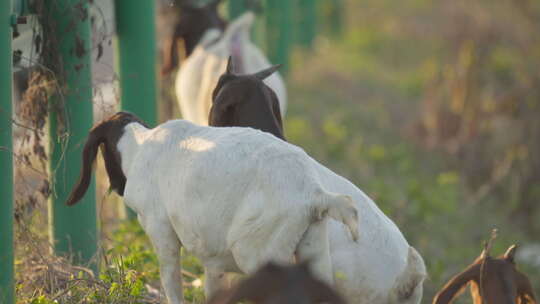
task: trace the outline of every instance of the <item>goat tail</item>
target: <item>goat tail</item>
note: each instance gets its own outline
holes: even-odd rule
[[[91,181],[92,169],[93,164],[96,157],[99,145],[104,141],[102,137],[98,131],[99,126],[91,130],[82,152],[82,163],[80,176],[78,181],[75,185],[73,189],[66,202],[66,205],[70,206],[76,204],[83,197],[89,186]]]
[[[326,215],[333,219],[342,223],[348,228],[354,241],[357,241],[359,237],[358,226],[358,211],[352,199],[349,195],[346,195],[322,191],[321,197],[317,206],[317,219],[323,219]]]
[[[423,282],[427,276],[426,267],[422,257],[412,246],[408,246],[407,263],[404,270],[401,273],[396,279],[393,291],[393,296],[397,303],[403,303],[418,304],[421,300],[423,289]]]

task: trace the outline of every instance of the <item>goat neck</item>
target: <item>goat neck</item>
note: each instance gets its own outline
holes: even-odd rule
[[[137,122],[133,122],[128,124],[124,128],[124,132],[118,142],[116,147],[118,151],[121,156],[121,167],[123,172],[127,175],[129,175],[129,170],[135,156],[138,151],[139,147],[145,140],[148,129],[143,125]]]

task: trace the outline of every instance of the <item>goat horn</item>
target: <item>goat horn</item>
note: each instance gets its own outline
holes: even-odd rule
[[[226,74],[230,74],[233,75],[234,73],[234,66],[232,56],[229,56],[228,58],[226,70]]]
[[[279,64],[277,64],[266,69],[253,74],[253,76],[261,80],[263,80],[270,76],[272,74],[283,65]]]
[[[495,228],[493,228],[491,234],[490,239],[486,242],[484,242],[484,247],[482,252],[480,256],[480,258],[485,258],[489,256],[490,255],[489,253],[491,249],[492,245],[492,243],[495,239],[497,236],[498,230]]]
[[[518,246],[517,244],[512,244],[507,250],[504,255],[504,259],[509,261],[512,262],[514,261],[514,257],[517,250]]]

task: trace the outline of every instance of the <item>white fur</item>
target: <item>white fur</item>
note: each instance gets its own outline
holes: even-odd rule
[[[179,248],[183,246],[198,257],[204,265],[206,278],[205,291],[208,296],[223,286],[223,273],[228,272],[252,273],[260,266],[270,260],[282,263],[295,262],[295,256],[301,260],[309,259],[313,261],[312,270],[320,278],[332,284],[333,280],[327,232],[327,216],[347,224],[351,233],[340,230],[341,238],[358,239],[358,213],[350,197],[328,191],[322,185],[317,173],[319,165],[301,149],[278,139],[270,134],[249,128],[218,128],[198,126],[183,120],[170,121],[150,130],[137,123],[128,124],[118,144],[122,160],[122,169],[127,179],[124,195],[125,203],[136,211],[141,224],[154,244],[160,263],[161,278],[169,303],[180,303],[182,299]]]
[[[420,303],[422,295],[422,282],[426,275],[426,271],[422,258],[407,242],[398,228],[375,204],[370,198],[352,183],[310,158],[318,177],[326,190],[351,196],[360,212],[358,226],[361,236],[357,242],[350,242],[341,224],[331,219],[328,228],[332,264],[337,290],[351,303],[370,303],[374,304],[397,303]],[[412,298],[407,301],[396,301],[396,295],[404,286],[415,280],[419,281]]]
[[[242,74],[254,73],[269,67],[271,64],[258,47],[253,44],[249,37],[249,32],[254,19],[253,13],[247,12],[230,24],[222,35],[217,34],[215,29],[208,30],[192,53],[180,67],[176,80],[176,93],[183,118],[201,125],[208,125],[208,116],[212,102],[211,96],[220,76],[225,72],[228,58],[232,53],[231,49],[235,43],[241,50],[241,63],[244,68]],[[281,115],[285,116],[287,100],[286,91],[283,79],[278,73],[274,73],[263,81],[274,90],[279,100]],[[217,37],[218,41],[214,42]]]

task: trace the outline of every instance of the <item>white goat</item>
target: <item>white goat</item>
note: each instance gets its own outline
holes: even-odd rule
[[[238,73],[250,74],[266,68],[271,65],[260,49],[253,44],[249,37],[250,29],[255,17],[253,13],[247,12],[238,18],[227,27],[222,35],[218,29],[211,29],[207,31],[193,52],[182,64],[176,79],[176,93],[183,118],[201,125],[207,125],[209,112],[212,104],[212,92],[216,85],[220,76],[225,72],[228,58],[232,56]],[[285,115],[287,100],[285,85],[281,76],[276,73],[266,79],[265,83],[275,91],[279,101],[282,116]]]
[[[358,243],[351,242],[347,236],[348,232],[342,229],[342,225],[332,220],[329,227],[330,251],[333,267],[336,275],[336,286],[349,303],[419,303],[422,295],[422,282],[425,276],[425,267],[421,257],[406,241],[394,223],[383,214],[370,198],[343,177],[337,175],[311,159],[319,179],[326,189],[338,193],[344,193],[352,197],[358,210],[362,210],[362,218],[358,230],[363,232]],[[269,75],[276,67],[259,72],[254,75],[234,75],[231,71],[232,62],[229,62],[226,73],[219,81],[214,93],[215,98],[209,121],[212,126],[238,126],[251,127],[269,132],[284,140],[282,125],[278,115],[271,109],[277,107],[277,100],[268,93],[269,88],[260,82],[260,75]]]
[[[136,211],[141,224],[153,243],[160,262],[160,275],[169,303],[182,303],[182,295],[179,249],[181,245],[200,259],[205,269],[205,293],[209,296],[223,287],[224,272],[253,273],[266,262],[293,263],[296,257],[300,260],[310,260],[313,273],[329,284],[334,283],[328,244],[326,216],[345,224],[354,240],[358,239],[358,212],[349,196],[327,191],[321,184],[316,172],[318,164],[301,149],[283,141],[270,134],[249,128],[219,128],[198,126],[184,120],[170,121],[150,130],[132,114],[120,112],[93,128],[83,150],[83,164],[80,179],[66,203],[71,206],[82,198],[91,179],[91,167],[101,144],[106,167],[113,188],[124,197],[125,203]]]

